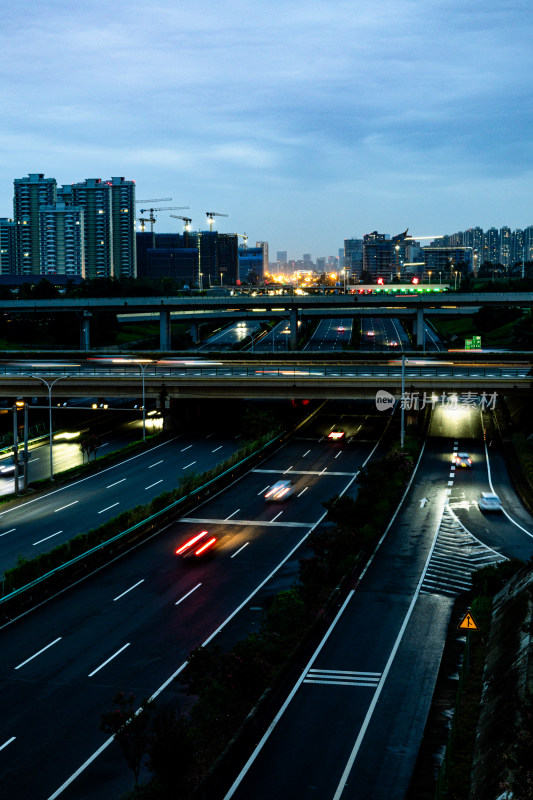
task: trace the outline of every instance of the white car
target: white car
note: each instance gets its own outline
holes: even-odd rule
[[[478,500],[478,505],[481,511],[502,511],[502,505],[500,499],[496,494],[488,492],[482,492]]]
[[[456,454],[454,458],[454,462],[457,467],[466,468],[471,468],[472,464],[472,460],[467,452],[461,452]]]
[[[289,498],[293,494],[294,488],[293,483],[289,480],[280,480],[270,486],[264,497],[268,501],[283,501]]]

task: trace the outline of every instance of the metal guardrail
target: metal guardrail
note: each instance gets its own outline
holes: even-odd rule
[[[188,378],[201,377],[262,377],[269,378],[293,376],[298,377],[324,378],[333,377],[402,377],[402,365],[329,365],[279,364],[226,366],[213,364],[192,366],[184,365],[147,365],[144,377],[184,377]],[[493,379],[533,379],[533,370],[530,364],[502,366],[487,365],[481,366],[410,365],[406,363],[404,374],[406,378],[415,377],[434,377],[438,378],[457,377],[487,377]],[[97,366],[79,365],[29,368],[0,365],[0,375],[7,378],[40,376],[97,377],[140,377],[139,367],[128,365],[107,365]]]

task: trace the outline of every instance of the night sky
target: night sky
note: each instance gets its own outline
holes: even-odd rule
[[[64,0],[4,4],[0,29],[0,216],[12,216],[13,179],[35,172],[56,178],[59,185],[89,178],[120,176],[137,181],[137,198],[173,197],[160,205],[190,206],[190,210],[169,212],[193,217],[193,229],[206,229],[206,210],[229,214],[217,221],[218,230],[269,242],[271,261],[279,250],[288,250],[289,257],[337,255],[345,237],[360,237],[373,230],[393,234],[406,230],[417,236],[450,233],[473,226],[522,228],[532,224],[532,114],[533,6],[524,0],[494,4],[472,0],[409,0],[309,1],[199,0],[195,3],[94,0],[79,4]],[[162,211],[155,230],[181,230],[181,223]]]

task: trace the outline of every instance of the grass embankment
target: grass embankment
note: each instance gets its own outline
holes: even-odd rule
[[[495,566],[486,567],[473,574],[473,599],[471,603],[471,612],[480,630],[464,634],[469,637],[466,646],[449,738],[444,759],[439,772],[435,794],[435,800],[469,800],[474,749],[480,712],[487,644],[490,629],[493,598],[509,579],[524,565],[521,561],[508,561]],[[452,624],[457,625],[456,619]]]
[[[326,523],[314,530],[307,542],[310,554],[301,560],[297,583],[276,595],[263,614],[259,631],[250,634],[227,651],[214,643],[194,650],[185,669],[177,679],[194,702],[188,713],[180,716],[174,708],[157,711],[153,704],[144,703],[146,717],[133,747],[129,728],[119,711],[124,702],[122,695],[115,697],[115,717],[111,711],[104,716],[104,724],[115,718],[114,732],[127,757],[132,748],[152,773],[152,779],[125,797],[155,800],[193,797],[201,784],[201,796],[219,796],[221,777],[231,753],[257,736],[256,717],[273,698],[275,691],[292,665],[318,635],[322,635],[333,606],[347,580],[365,559],[386,528],[411,474],[420,443],[409,438],[406,451],[393,447],[384,459],[369,464],[359,475],[357,499],[336,496],[324,504],[328,511]]]

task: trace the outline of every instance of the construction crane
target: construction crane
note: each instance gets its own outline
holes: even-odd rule
[[[232,235],[234,235],[238,237],[242,237],[243,239],[243,248],[247,250],[247,246],[248,236],[245,234],[236,233]]]
[[[189,242],[188,235],[191,229],[190,225],[193,219],[183,216],[170,214],[169,216],[172,218],[180,219],[185,222],[184,231],[184,243],[186,248],[190,247],[189,246]]]
[[[190,207],[185,206],[181,207],[163,207],[144,209],[145,208],[140,209],[140,213],[144,214],[148,211],[150,215],[149,218],[144,220],[140,217],[139,220],[142,226],[142,231],[144,231],[144,222],[150,221],[151,227],[151,232],[154,233],[154,224],[156,220],[154,216],[154,212],[173,210],[187,209]]]
[[[214,216],[228,217],[228,214],[221,213],[215,212],[206,212],[206,216],[208,220],[209,228],[210,231],[212,231],[214,222]]]
[[[170,197],[166,197],[164,198],[156,198],[141,200],[136,200],[136,203],[144,203],[159,202],[163,202],[170,201],[173,199]]]

